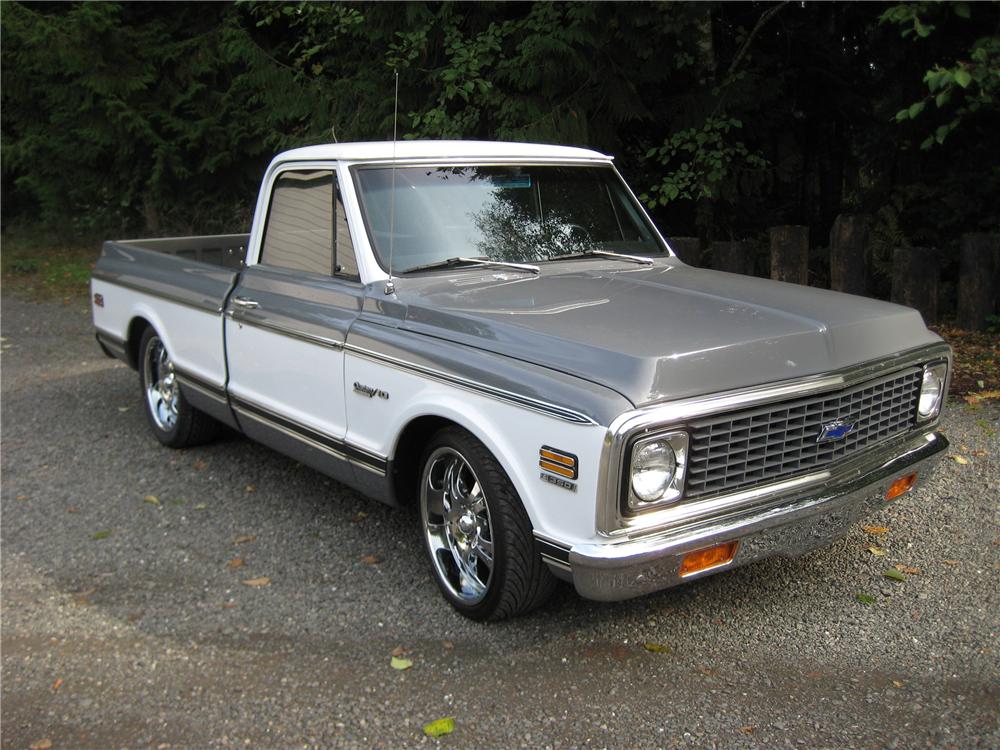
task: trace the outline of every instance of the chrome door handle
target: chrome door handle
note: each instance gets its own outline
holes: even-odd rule
[[[260,308],[260,304],[256,301],[243,296],[237,296],[232,298],[232,303],[237,306],[246,309],[255,309]]]

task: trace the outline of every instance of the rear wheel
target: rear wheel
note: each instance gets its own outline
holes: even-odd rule
[[[497,620],[523,613],[541,605],[552,593],[557,581],[543,562],[535,546],[531,523],[509,479],[491,453],[470,434],[458,428],[446,428],[436,433],[423,455],[420,491],[420,520],[435,579],[446,599],[462,614],[476,620]]]
[[[165,445],[176,448],[182,448],[207,442],[217,435],[220,425],[215,420],[191,406],[180,389],[173,362],[157,332],[151,327],[146,329],[140,341],[139,376],[146,416],[156,438]]]

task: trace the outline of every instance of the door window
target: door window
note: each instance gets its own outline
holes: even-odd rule
[[[358,280],[357,262],[335,174],[331,170],[284,171],[274,183],[262,244],[261,263],[315,274],[332,275]]]

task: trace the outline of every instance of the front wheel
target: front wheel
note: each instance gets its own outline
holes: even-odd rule
[[[212,418],[191,406],[180,389],[173,362],[163,342],[155,330],[151,327],[146,329],[140,341],[139,375],[144,407],[147,419],[154,434],[161,443],[169,447],[180,448],[201,444],[216,436],[220,425]]]
[[[424,453],[420,490],[420,521],[435,580],[447,600],[462,614],[476,620],[497,620],[523,613],[541,605],[555,589],[556,580],[542,560],[535,546],[531,523],[509,479],[491,453],[470,434],[458,428],[446,428],[436,434]]]

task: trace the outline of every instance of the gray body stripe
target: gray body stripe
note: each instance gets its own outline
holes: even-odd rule
[[[225,389],[217,385],[204,380],[182,370],[176,367],[176,374],[182,384],[195,389],[205,395],[223,403],[229,404]]]
[[[344,347],[343,343],[335,340],[299,331],[273,323],[248,317],[233,310],[227,310],[226,314],[235,323],[266,330],[297,340],[341,351]]]
[[[375,351],[282,326],[227,311],[227,316],[236,323],[267,330],[287,337],[336,350],[346,350],[366,358],[403,370],[412,372],[505,402],[574,424],[589,425],[599,425],[596,420],[579,411],[478,382],[386,355]],[[221,314],[222,309],[212,302],[200,304],[138,284],[134,284],[95,270],[93,277],[195,309]]]
[[[95,334],[97,341],[119,359],[127,361],[127,345],[125,341],[112,334],[97,330]]]
[[[123,348],[126,346],[126,341],[118,337],[117,335],[98,329],[95,334],[97,338],[107,345],[112,345]]]
[[[348,343],[344,345],[344,349],[359,356],[403,370],[415,372],[430,378],[489,396],[495,399],[515,404],[528,409],[569,422],[578,424],[597,425],[596,421],[580,412],[482,384],[419,365],[405,361]]]
[[[157,290],[148,286],[123,280],[112,275],[96,269],[92,274],[92,278],[146,294],[171,302],[202,311],[218,314],[222,312],[220,305],[209,300],[197,301],[193,299],[186,299],[180,296]]]
[[[232,395],[231,400],[234,409],[241,415],[263,423],[288,435],[309,444],[313,447],[367,469],[381,476],[386,474],[387,459],[381,456],[337,438],[325,434],[313,428],[305,426],[275,413],[267,408]]]

